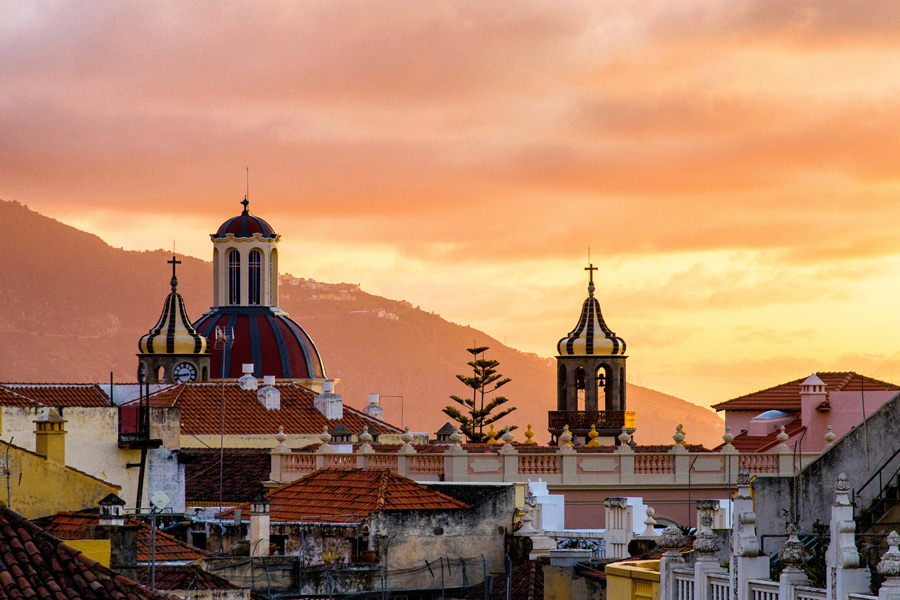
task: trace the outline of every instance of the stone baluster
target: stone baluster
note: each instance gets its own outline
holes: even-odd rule
[[[604,535],[606,542],[606,558],[629,558],[628,545],[633,538],[632,523],[632,514],[633,508],[628,505],[626,498],[605,498],[604,503],[605,509],[606,531]]]
[[[370,444],[373,438],[373,437],[368,431],[368,426],[366,425],[358,437],[360,444],[357,452],[356,461],[357,468],[366,468],[372,454],[374,454],[374,450]]]
[[[767,579],[769,572],[769,561],[767,556],[760,556],[760,546],[756,530],[756,515],[753,509],[753,500],[750,494],[750,474],[745,470],[741,470],[737,479],[737,494],[734,500],[734,509],[730,569],[730,586],[737,599],[750,598],[749,581],[756,579]]]
[[[828,425],[826,433],[824,435],[825,445],[823,448],[823,453],[829,449],[833,446],[837,436],[834,433],[831,425]]]
[[[660,562],[660,600],[672,600],[676,598],[676,589],[674,575],[674,570],[684,566],[685,562],[681,552],[685,545],[687,539],[676,526],[670,525],[661,534],[657,545],[663,552]]]
[[[830,542],[826,554],[828,599],[833,600],[845,600],[850,593],[865,593],[869,587],[869,569],[859,567],[859,555],[855,541],[855,524],[852,505],[849,499],[850,486],[846,474],[840,473],[835,486],[835,501],[832,506],[830,526]]]
[[[784,476],[794,474],[794,459],[792,451],[786,444],[790,436],[785,431],[783,424],[780,428],[780,432],[776,437],[779,443],[774,452],[778,455],[778,473]]]
[[[808,556],[805,546],[797,537],[798,529],[795,522],[788,526],[788,538],[779,552],[779,558],[785,566],[779,579],[779,598],[794,598],[794,588],[809,584],[808,578],[802,567]]]
[[[328,432],[328,428],[327,425],[323,427],[323,432],[319,437],[321,443],[315,452],[316,456],[316,469],[318,470],[327,467],[327,455],[332,453],[333,449],[329,444],[332,437]]]
[[[641,539],[655,539],[659,537],[659,533],[655,530],[656,520],[654,519],[655,511],[651,506],[647,506],[646,509],[645,530],[637,537]]]
[[[287,482],[285,473],[284,456],[290,454],[290,451],[285,444],[286,436],[283,426],[279,426],[279,430],[275,437],[278,443],[271,451],[271,463],[269,480],[279,482]]]
[[[882,557],[877,566],[877,572],[886,578],[879,590],[878,596],[879,600],[900,600],[900,550],[897,549],[900,544],[900,534],[893,530],[887,537],[888,550]]]
[[[699,531],[694,540],[693,547],[698,554],[694,567],[694,593],[693,600],[710,600],[710,593],[711,589],[707,579],[710,573],[721,572],[716,556],[721,547],[720,539],[712,530],[713,517],[708,513],[702,513],[699,519]]]
[[[446,481],[465,481],[468,474],[468,455],[465,449],[461,445],[462,436],[459,432],[458,427],[454,427],[454,431],[448,438],[451,444],[444,452],[444,473]]]
[[[508,426],[501,438],[503,443],[498,452],[503,465],[503,477],[504,481],[516,481],[518,478],[519,453],[513,444],[514,438]]]

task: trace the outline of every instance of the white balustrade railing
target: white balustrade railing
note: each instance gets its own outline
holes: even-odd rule
[[[750,596],[749,600],[779,600],[779,585],[777,582],[756,580],[749,583]]]
[[[787,600],[827,600],[827,591],[823,588],[817,588],[806,586],[798,586],[794,588],[794,598]]]
[[[728,573],[723,573],[721,574],[709,574],[708,579],[709,590],[708,597],[711,600],[730,600],[729,594],[730,586],[730,579]]]
[[[339,453],[327,447],[313,452],[295,452],[283,447],[272,450],[272,480],[287,483],[320,468],[383,468],[406,475],[413,475],[421,481],[476,482],[502,481],[523,483],[539,477],[550,485],[591,485],[612,487],[633,484],[683,487],[688,480],[701,485],[732,488],[736,481],[737,474],[742,468],[757,476],[793,476],[796,471],[794,456],[783,451],[770,454],[740,454],[735,451],[689,452],[679,445],[668,451],[642,452],[620,447],[599,452],[592,448],[543,448],[514,444],[509,446],[499,445],[487,448],[479,446],[477,452],[458,447],[453,452],[448,444],[442,448],[428,447],[428,452],[419,452],[411,445],[399,453],[395,445],[381,450],[378,445],[368,447],[365,452]],[[819,454],[807,453],[797,460],[810,461]]]
[[[675,596],[674,600],[694,600],[694,574],[692,570],[674,570],[674,576]]]

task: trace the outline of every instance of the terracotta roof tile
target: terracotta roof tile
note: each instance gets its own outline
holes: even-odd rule
[[[157,565],[155,572],[155,581],[156,589],[168,591],[199,590],[232,590],[240,588],[226,580],[200,568],[194,565]],[[138,569],[138,582],[144,585],[150,585],[151,574],[149,566],[143,566]]]
[[[108,395],[96,384],[51,384],[7,383],[0,385],[0,406],[58,406],[81,407],[108,407],[111,405]]]
[[[99,517],[97,513],[89,512],[60,512],[55,515],[38,520],[47,532],[61,539],[68,540],[79,540],[86,539],[87,528],[98,525]],[[208,553],[187,544],[158,529],[156,535],[156,558],[157,562],[189,561],[207,557]],[[150,562],[150,545],[151,529],[150,525],[129,516],[126,524],[139,527],[136,538],[137,550],[137,561],[142,562]]]
[[[303,520],[320,520],[324,522],[355,522],[381,510],[437,510],[468,509],[469,505],[387,470],[369,469],[322,469],[266,494],[270,504],[270,513],[272,522],[297,522]],[[222,513],[226,519],[234,514],[233,509]]]
[[[11,599],[24,598],[35,598],[61,600],[169,600],[164,596],[154,594],[148,589],[93,561],[9,509],[0,509],[0,551],[3,559],[0,563],[0,596]]]
[[[265,493],[266,489],[261,483],[269,479],[271,468],[271,455],[269,449],[237,449],[225,448],[222,475],[223,502],[229,505],[251,501],[258,493]],[[185,465],[185,497],[187,502],[212,502],[218,500],[219,480],[219,465],[220,453],[219,449],[181,449],[180,454],[188,459]]]
[[[257,399],[257,392],[253,390],[243,390],[234,380],[223,383],[188,383],[170,386],[152,395],[150,402],[152,406],[177,406],[181,409],[182,435],[216,435],[220,433],[223,390],[225,398],[225,435],[251,434],[277,434],[279,426],[283,426],[285,434],[320,434],[326,426],[330,432],[338,423],[343,423],[352,433],[360,432],[364,426],[377,433],[402,433],[401,429],[369,416],[344,404],[343,417],[340,421],[326,419],[313,404],[315,393],[293,382],[278,382],[275,386],[281,394],[281,409],[268,411]]]
[[[771,433],[765,436],[750,436],[744,431],[737,435],[732,443],[736,450],[741,453],[757,453],[769,450],[778,444],[777,436],[779,435],[780,430]],[[806,429],[799,418],[785,425],[785,433],[792,437],[801,433]],[[713,450],[717,451],[720,450],[724,443]]]
[[[801,384],[807,377],[795,380],[716,404],[711,407],[716,410],[744,410],[761,412],[767,410],[797,411],[801,409],[800,396]],[[817,372],[816,374],[826,386],[826,391],[900,391],[900,386],[861,375],[854,372]]]

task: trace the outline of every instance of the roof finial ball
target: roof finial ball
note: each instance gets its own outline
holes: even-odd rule
[[[244,199],[241,202],[244,208],[243,207],[242,215],[250,214],[248,209],[249,205],[249,201],[247,196],[245,195]]]

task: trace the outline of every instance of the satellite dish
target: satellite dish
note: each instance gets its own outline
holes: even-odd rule
[[[161,491],[155,492],[150,501],[154,508],[158,511],[162,511],[169,503],[170,499],[165,493]]]

